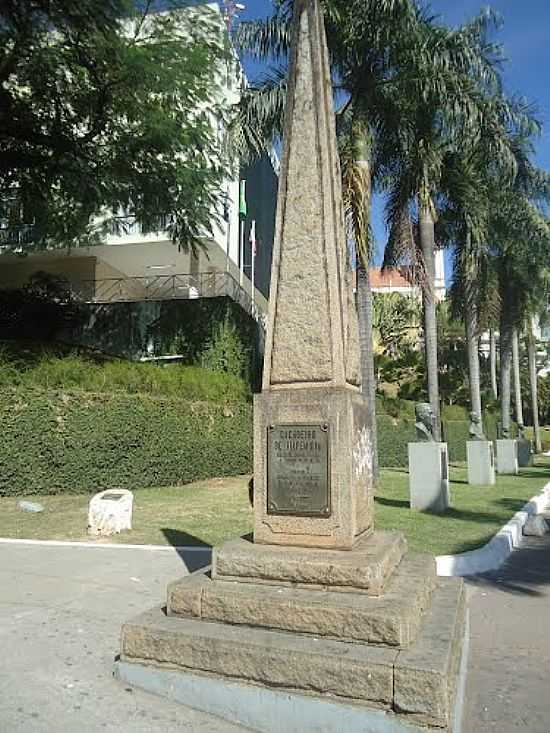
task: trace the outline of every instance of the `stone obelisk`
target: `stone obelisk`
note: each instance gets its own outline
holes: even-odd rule
[[[296,0],[294,37],[279,200],[268,341],[263,388],[255,403],[255,502],[254,541],[240,537],[213,549],[212,566],[168,585],[166,602],[123,625],[118,678],[264,733],[322,730],[331,733],[366,731],[455,733],[453,715],[465,629],[463,582],[455,578],[436,579],[434,557],[408,553],[405,537],[399,532],[373,532],[373,483],[368,408],[359,390],[357,329],[347,269],[339,173],[326,44],[319,0]]]
[[[350,280],[328,56],[322,14],[318,2],[296,2],[296,17],[287,102],[272,273],[269,318],[262,393],[255,401],[255,516],[254,541],[262,543],[349,549],[359,537],[372,529],[373,505],[372,447],[369,430],[368,406],[360,391],[358,330]]]

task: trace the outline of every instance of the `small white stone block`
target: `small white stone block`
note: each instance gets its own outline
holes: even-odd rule
[[[409,473],[410,505],[412,509],[421,511],[444,512],[450,505],[449,486],[448,452],[446,443],[424,442],[408,443],[409,461]]]
[[[467,448],[468,481],[470,485],[478,486],[495,485],[495,468],[494,447],[492,441],[467,441]]]
[[[98,536],[107,536],[119,533],[124,530],[132,530],[133,493],[127,490],[107,490],[94,495],[89,503],[88,522],[88,534]]]
[[[501,439],[496,441],[497,445],[497,471],[499,474],[518,475],[518,458],[517,441],[514,439]]]

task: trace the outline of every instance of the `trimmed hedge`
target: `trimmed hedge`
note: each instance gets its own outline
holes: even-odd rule
[[[416,431],[414,425],[414,418],[409,417],[403,419],[382,413],[377,416],[379,463],[381,467],[408,467],[408,443],[416,440]],[[468,419],[443,419],[443,439],[448,443],[449,460],[456,462],[466,462],[466,443],[469,439],[469,427],[470,423]],[[496,416],[487,413],[484,417],[485,432],[489,440],[493,440],[497,438],[496,421]],[[459,410],[466,412],[464,408],[458,408],[453,412],[448,413],[454,416],[460,416]],[[516,433],[515,426],[512,426],[512,435]]]
[[[201,479],[250,473],[252,469],[252,406],[244,402],[223,405],[210,402],[189,401],[178,397],[118,392],[103,394],[80,391],[55,391],[19,387],[4,389],[0,395],[0,418],[2,426],[2,450],[0,454],[0,496],[16,496],[28,494],[85,493],[111,488],[138,488],[182,484]],[[414,420],[380,413],[377,417],[380,466],[386,467],[408,467],[408,442],[415,440]],[[465,461],[469,422],[465,420],[444,420],[444,429],[451,461]],[[495,438],[495,420],[490,415],[485,423],[488,437]]]
[[[0,395],[0,418],[2,422],[2,451],[0,455],[0,497],[30,494],[85,493],[111,488],[137,488],[181,484],[205,478],[249,473],[252,465],[252,406],[245,403],[226,405],[189,402],[180,399],[118,393],[108,394],[53,392],[7,389]]]

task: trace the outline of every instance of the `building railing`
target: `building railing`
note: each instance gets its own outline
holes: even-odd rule
[[[159,215],[151,222],[147,226],[134,216],[116,216],[108,221],[107,229],[107,233],[112,236],[143,235],[154,234],[167,231],[172,223],[172,217],[169,215]]]
[[[239,304],[250,316],[265,326],[265,303],[258,303],[228,272],[207,272],[149,276],[145,277],[126,277],[76,281],[70,283],[71,290],[82,300],[92,303],[107,303],[209,298],[226,296]]]
[[[36,236],[35,227],[34,225],[24,225],[16,227],[0,226],[0,247],[18,247],[18,246],[30,244],[35,241]]]

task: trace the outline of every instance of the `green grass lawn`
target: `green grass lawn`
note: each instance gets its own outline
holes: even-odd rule
[[[483,545],[517,511],[550,480],[550,460],[540,458],[537,467],[522,470],[520,477],[499,477],[496,486],[471,488],[466,482],[466,468],[455,466],[451,468],[451,486],[452,508],[442,516],[412,512],[408,505],[408,476],[404,470],[383,470],[376,502],[376,526],[381,529],[398,529],[406,533],[411,549],[439,554],[463,552]],[[214,545],[252,530],[252,512],[248,504],[247,477],[236,477],[229,479],[218,479],[177,487],[137,490],[135,494],[133,530],[99,542],[119,542],[141,544]],[[64,540],[89,540],[86,534],[88,496],[41,496],[24,498],[37,501],[46,508],[41,514],[27,514],[18,509],[18,499],[0,498],[0,537]]]

